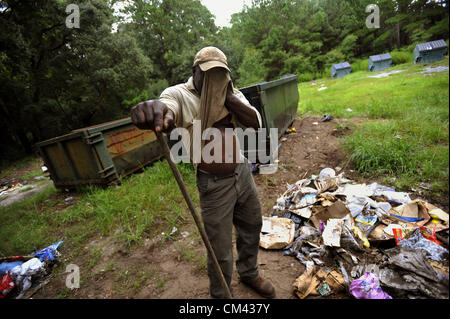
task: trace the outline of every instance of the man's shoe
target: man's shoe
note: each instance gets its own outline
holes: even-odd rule
[[[276,294],[274,286],[269,281],[265,279],[260,276],[258,276],[255,280],[250,282],[246,281],[243,281],[244,283],[252,288],[257,292],[263,297],[266,298],[271,299],[275,298]]]

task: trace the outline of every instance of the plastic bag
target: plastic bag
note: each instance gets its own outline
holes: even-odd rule
[[[13,288],[14,290],[15,285],[8,272],[6,274],[0,277],[0,299],[4,298]]]
[[[19,266],[17,266],[10,271],[10,275],[13,280],[22,293],[30,288],[32,284],[32,276],[42,276],[46,274],[45,267],[44,263],[37,258],[33,258]]]
[[[61,241],[51,245],[44,249],[38,252],[34,253],[34,256],[40,259],[40,261],[52,260],[56,257],[60,256],[60,254],[57,250],[57,248],[64,242],[62,241]]]
[[[446,249],[435,242],[428,239],[423,236],[421,229],[416,229],[408,238],[404,239],[399,242],[398,246],[402,247],[406,247],[414,249],[420,249],[425,251],[427,256],[431,259],[438,261],[444,261],[448,253],[447,249]]]
[[[366,272],[363,276],[358,279],[354,280],[351,284],[349,289],[351,294],[357,299],[392,299],[392,297],[386,293],[382,291],[378,277],[374,274],[370,272]]]

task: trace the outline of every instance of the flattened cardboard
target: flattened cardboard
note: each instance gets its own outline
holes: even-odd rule
[[[349,210],[342,201],[338,200],[330,206],[326,207],[321,206],[317,206],[313,207],[313,213],[311,219],[310,219],[316,228],[320,229],[320,219],[325,223],[331,218],[335,219],[339,219],[345,216],[351,212]]]

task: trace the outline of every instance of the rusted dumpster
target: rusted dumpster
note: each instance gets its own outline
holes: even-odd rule
[[[37,149],[49,171],[56,188],[73,188],[84,185],[110,185],[118,182],[120,176],[125,176],[160,158],[162,154],[159,144],[153,131],[149,130],[140,130],[132,123],[130,118],[123,119],[75,130],[68,134],[50,139],[36,144]]]

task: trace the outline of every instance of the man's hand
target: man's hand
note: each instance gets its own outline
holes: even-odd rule
[[[259,126],[258,118],[255,112],[250,108],[245,105],[233,91],[231,81],[230,81],[227,89],[227,93],[225,103],[225,107],[237,117],[238,121],[242,124],[247,127],[251,127],[256,129],[260,127]]]
[[[149,100],[140,103],[131,109],[131,118],[133,123],[140,129],[148,129],[153,130],[157,133],[170,131],[174,126],[174,114],[165,104],[158,100]]]

